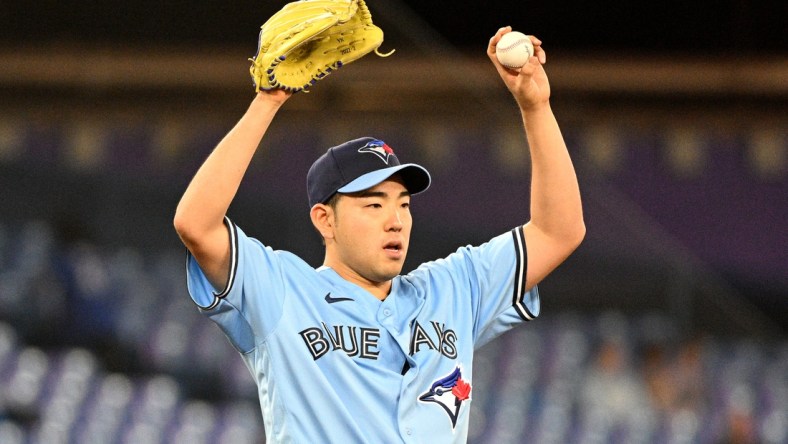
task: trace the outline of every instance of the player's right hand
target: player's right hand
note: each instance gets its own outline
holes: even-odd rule
[[[263,100],[269,100],[276,104],[281,105],[285,103],[293,94],[294,92],[282,90],[284,89],[274,88],[276,89],[265,90],[261,90],[257,93],[257,97]]]

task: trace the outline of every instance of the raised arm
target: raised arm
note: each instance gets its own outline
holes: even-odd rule
[[[507,87],[513,95],[520,109],[530,152],[532,169],[531,178],[530,221],[524,225],[528,258],[526,285],[529,289],[543,279],[570,255],[577,248],[584,237],[585,231],[579,187],[573,165],[558,124],[550,106],[550,86],[542,65],[546,63],[546,55],[538,38],[530,37],[535,48],[534,56],[519,70],[506,69],[498,61],[495,54],[495,48],[502,35],[512,30],[509,26],[501,29],[490,40],[487,53]]]
[[[187,188],[178,205],[174,219],[174,226],[183,243],[195,258],[206,275],[215,288],[221,290],[227,282],[230,259],[230,244],[228,232],[224,225],[224,217],[238,189],[252,158],[276,113],[291,94],[280,90],[258,92],[249,107],[237,123],[219,143],[198,170]]]

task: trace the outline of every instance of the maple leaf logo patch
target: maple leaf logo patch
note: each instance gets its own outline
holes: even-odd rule
[[[385,162],[387,165],[389,162],[389,157],[394,154],[393,150],[384,142],[380,140],[372,140],[358,150],[359,153],[370,153],[375,155]]]

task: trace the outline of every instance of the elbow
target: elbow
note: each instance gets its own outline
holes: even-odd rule
[[[552,237],[555,247],[558,248],[564,252],[564,257],[568,257],[570,255],[580,246],[584,239],[586,234],[586,227],[581,217],[577,222],[562,225],[560,231],[554,233]]]
[[[582,219],[578,224],[575,231],[574,235],[574,239],[575,247],[576,249],[581,244],[585,237],[586,233],[586,225]]]
[[[565,235],[565,240],[567,245],[570,249],[570,253],[577,249],[581,244],[585,237],[586,233],[586,227],[584,222],[581,218]]]
[[[173,226],[175,230],[179,237],[183,240],[184,236],[188,231],[188,224],[184,217],[180,214],[177,210],[173,218]]]
[[[180,239],[187,249],[193,252],[203,244],[205,240],[224,227],[224,215],[212,218],[206,218],[202,212],[198,211],[185,211],[180,206],[176,211],[173,217],[173,226]]]
[[[183,211],[177,210],[173,218],[173,226],[181,241],[188,247],[190,244],[191,240],[197,237],[195,233],[195,227],[190,218],[185,215]]]

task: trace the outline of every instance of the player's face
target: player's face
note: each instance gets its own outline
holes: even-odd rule
[[[367,190],[355,194],[342,196],[337,203],[335,215],[334,240],[335,254],[340,266],[355,277],[374,283],[380,283],[390,280],[401,272],[406,257],[412,225],[412,219],[410,211],[410,195],[401,180],[396,176]]]

